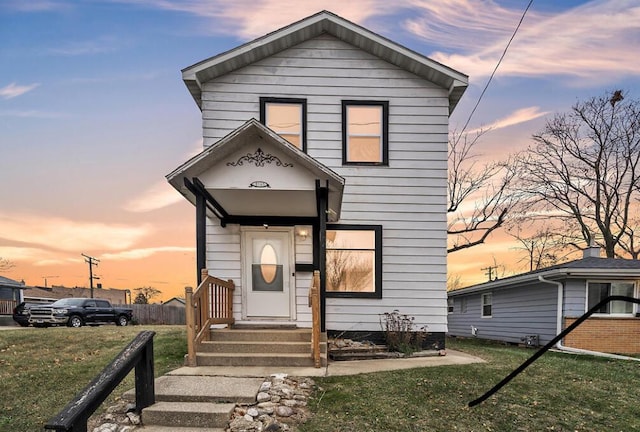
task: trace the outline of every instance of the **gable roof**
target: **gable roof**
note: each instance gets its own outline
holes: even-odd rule
[[[190,66],[182,70],[182,76],[185,83],[197,104],[201,107],[202,83],[243,67],[325,33],[333,36],[444,88],[449,90],[449,113],[453,111],[468,85],[468,76],[420,54],[347,20],[327,11],[320,12],[235,48]]]
[[[271,145],[277,148],[300,168],[304,169],[316,177],[328,181],[329,189],[329,221],[333,222],[339,219],[342,203],[342,196],[345,184],[345,179],[332,170],[299,149],[258,121],[252,118],[214,144],[208,147],[182,164],[166,176],[169,183],[192,203],[195,205],[195,196],[185,185],[184,180],[199,176],[219,163],[228,156],[249,143],[254,146]],[[261,189],[248,189],[234,188],[238,203],[252,201],[248,193],[254,194]],[[314,212],[316,211],[315,204],[315,189],[313,193]],[[277,206],[278,202],[274,200],[272,204]]]
[[[587,257],[509,277],[479,284],[448,292],[448,296],[454,296],[499,288],[507,288],[536,280],[540,277],[555,280],[571,277],[633,277],[640,278],[640,260],[607,258],[591,257]]]
[[[0,286],[5,287],[25,288],[24,287],[24,283],[13,280],[3,276],[0,276]]]

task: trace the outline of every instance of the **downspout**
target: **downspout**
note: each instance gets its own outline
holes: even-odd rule
[[[604,357],[613,359],[626,360],[640,361],[640,358],[637,358],[606,353],[570,347],[566,347],[562,344],[562,340],[560,340],[556,343],[555,348],[561,351],[566,352],[580,354],[586,354],[600,357]],[[562,326],[563,312],[563,283],[545,279],[542,275],[538,275],[538,280],[543,283],[554,284],[557,286],[557,325],[556,334],[560,334],[563,330]]]

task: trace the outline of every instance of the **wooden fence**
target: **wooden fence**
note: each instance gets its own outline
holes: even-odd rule
[[[185,307],[156,304],[132,304],[130,305],[119,305],[119,307],[133,308],[133,319],[135,324],[172,325],[186,325],[185,312]]]

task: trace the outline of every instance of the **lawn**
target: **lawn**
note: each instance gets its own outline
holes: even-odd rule
[[[182,365],[186,347],[186,331],[184,326],[130,326],[126,327],[102,326],[74,329],[64,327],[0,331],[0,431],[27,432],[42,430],[43,425],[55,415],[107,365],[141,330],[152,330],[156,332],[154,342],[155,374],[159,376]],[[113,398],[121,396],[123,392],[134,387],[133,371],[113,394]]]
[[[320,387],[309,404],[314,416],[300,428],[300,432],[361,431],[624,431],[640,430],[640,363],[556,353],[546,354],[495,395],[477,407],[467,409],[467,403],[483,394],[529,357],[535,351],[474,340],[454,340],[447,341],[448,348],[461,350],[485,359],[487,363],[408,370],[342,377],[315,378]],[[181,366],[186,347],[184,326],[126,327],[104,326],[100,327],[31,329],[0,332],[0,431],[23,432],[37,431],[98,373],[142,330],[151,329],[157,332],[154,342],[156,376]],[[133,374],[114,393],[114,398],[133,386]]]
[[[470,365],[427,368],[344,377],[332,377],[315,380],[321,388],[310,403],[314,416],[300,428],[301,432],[356,431],[612,431],[640,430],[640,363],[548,352],[494,396],[475,408],[468,408],[467,403],[483,394],[535,352],[531,350],[483,342],[476,340],[448,340],[447,348],[460,350],[484,358],[488,363]]]

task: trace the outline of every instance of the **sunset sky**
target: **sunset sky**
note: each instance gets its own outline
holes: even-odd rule
[[[451,118],[452,128],[462,128],[529,0],[363,0],[359,1],[241,0],[0,0],[0,256],[16,264],[2,275],[36,285],[88,286],[88,268],[81,253],[101,260],[95,271],[104,287],[129,288],[152,286],[163,291],[162,299],[184,294],[184,286],[195,284],[195,209],[167,184],[163,176],[202,148],[200,112],[182,81],[179,70],[324,9],[330,11],[470,76],[470,86]],[[640,98],[640,5],[637,0],[581,1],[535,0],[468,128],[493,127],[483,140],[482,154],[496,159],[529,145],[531,134],[543,128],[545,116],[568,110],[574,102],[621,88],[631,98]],[[513,242],[503,235],[495,235],[485,245],[449,256],[449,270],[470,283],[485,279],[480,268],[498,262],[513,262]]]

